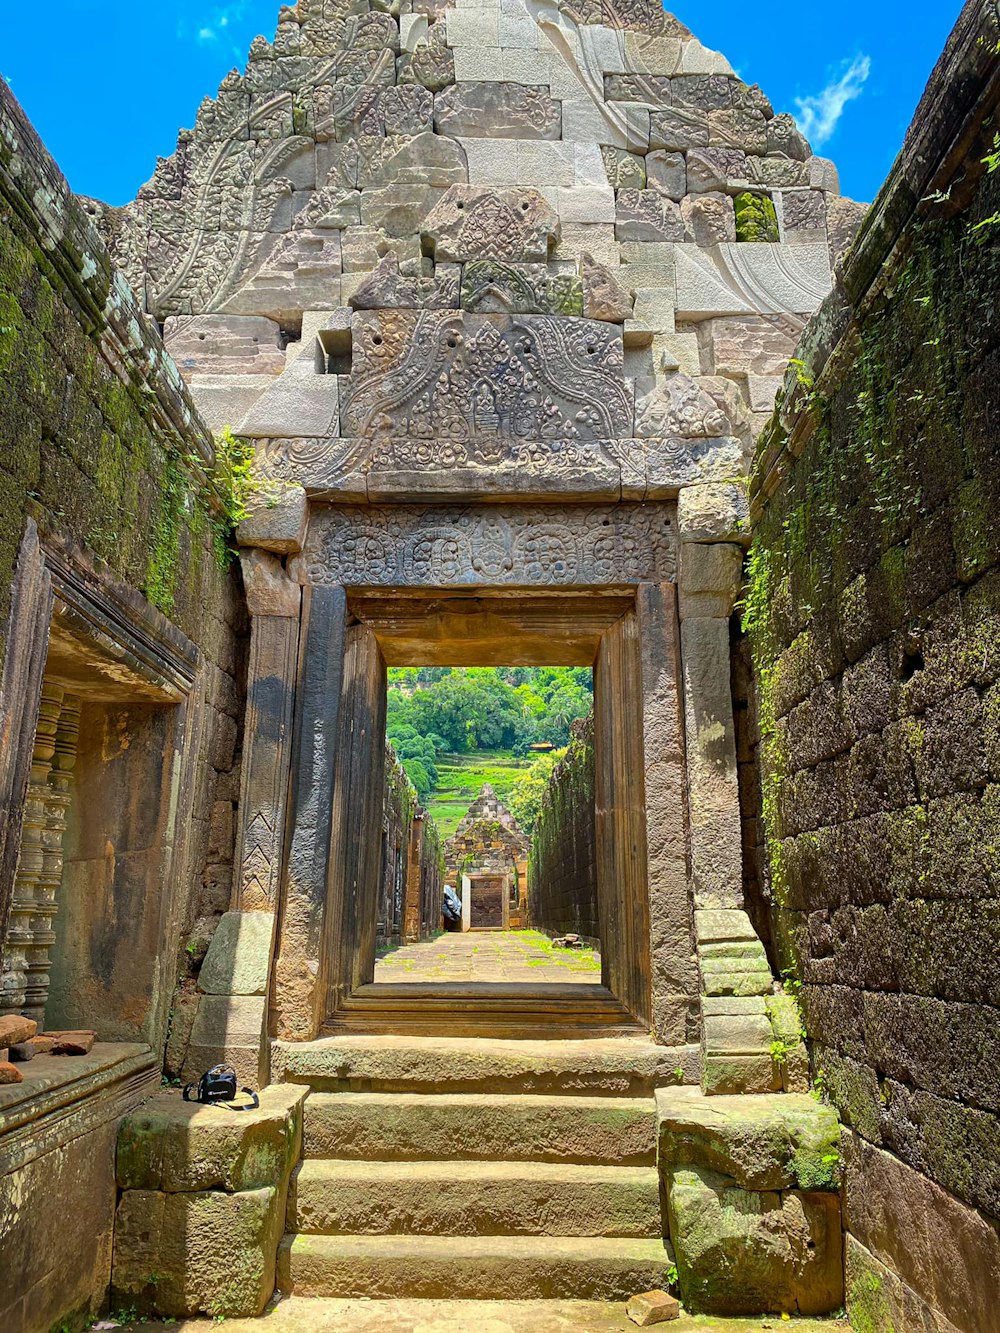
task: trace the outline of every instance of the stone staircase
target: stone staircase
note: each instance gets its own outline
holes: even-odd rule
[[[289,1188],[286,1234],[279,1251],[278,1284],[283,1292],[316,1297],[584,1298],[615,1301],[667,1283],[672,1256],[664,1240],[657,1170],[655,1088],[675,1081],[679,1063],[697,1076],[697,1049],[667,1050],[638,1039],[542,1042],[342,1037],[278,1050],[283,1077],[310,1086],[304,1113],[303,1157]]]

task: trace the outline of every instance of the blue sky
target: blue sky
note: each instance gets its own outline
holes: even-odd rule
[[[239,0],[217,3],[183,0],[138,4],[133,0],[49,0],[42,12],[27,4],[7,5],[0,68],[75,190],[118,205],[127,202],[152,173],[156,158],[173,152],[178,128],[192,125],[198,106],[234,65],[243,66],[254,35],[273,36],[280,0]],[[844,193],[866,202],[874,196],[893,162],[926,80],[962,7],[962,0],[823,0],[818,4],[753,5],[744,0],[673,0],[672,9],[707,46],[723,50],[744,79],[761,84],[777,110],[795,113],[811,134],[815,150],[838,162]]]

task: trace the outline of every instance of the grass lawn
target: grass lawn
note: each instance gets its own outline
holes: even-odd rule
[[[508,753],[477,752],[469,754],[441,754],[436,761],[440,780],[429,805],[429,812],[437,823],[444,840],[453,835],[471,803],[475,800],[484,784],[490,783],[502,801],[506,803],[513,781],[530,766],[531,759],[516,759]]]

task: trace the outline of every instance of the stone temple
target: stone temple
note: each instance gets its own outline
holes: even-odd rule
[[[882,192],[869,210],[840,196],[837,171],[767,99],[653,0],[299,0],[229,77],[125,209],[73,196],[7,87],[0,82],[0,1066],[0,1329],[75,1333],[105,1311],[257,1318],[308,1330],[321,1297],[332,1329],[390,1328],[387,1302],[447,1299],[446,1325],[545,1329],[570,1298],[580,1326],[621,1330],[629,1297],[668,1289],[694,1314],[844,1316],[864,1333],[997,1333],[1000,1304],[1000,546],[995,514],[1000,497],[1000,17],[995,0],[967,0]],[[554,986],[378,981],[376,954],[439,931],[445,849],[385,740],[389,666],[592,666],[595,710],[546,790],[522,894],[523,846],[501,870],[502,924],[538,902],[544,925],[600,939],[600,972]],[[184,1101],[180,1089],[223,1062],[261,1101],[246,1112]]]

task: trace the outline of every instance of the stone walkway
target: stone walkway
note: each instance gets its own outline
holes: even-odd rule
[[[475,931],[462,934],[445,933],[423,942],[394,949],[376,962],[375,983],[458,983],[600,984],[600,956],[595,950],[554,950],[548,937],[537,931],[498,932]]]
[[[583,1301],[484,1302],[417,1300],[380,1300],[372,1301],[289,1298],[257,1320],[225,1319],[225,1333],[473,1333],[635,1333],[636,1326],[626,1318],[623,1305]],[[850,1333],[849,1326],[841,1321],[801,1319],[783,1320],[779,1315],[746,1319],[716,1319],[683,1315],[679,1320],[658,1326],[673,1333],[758,1333],[786,1329],[798,1333]],[[213,1326],[209,1320],[183,1320],[174,1326],[174,1333],[204,1333]],[[160,1323],[128,1326],[153,1332],[163,1328]]]

